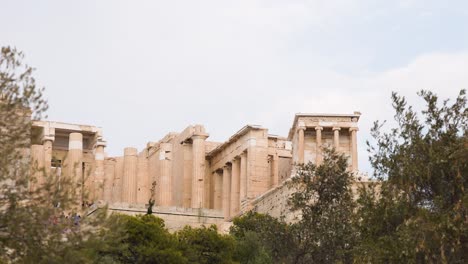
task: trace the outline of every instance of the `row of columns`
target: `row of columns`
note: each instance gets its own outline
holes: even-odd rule
[[[241,201],[247,197],[246,184],[247,186],[247,154],[244,152],[237,156],[229,163],[222,168],[213,173],[214,185],[214,194],[213,206],[215,210],[223,210],[224,218],[228,219],[240,212]]]
[[[90,177],[88,180],[89,183],[88,190],[92,200],[98,199],[102,199],[102,185],[104,181],[104,152],[105,142],[96,143],[95,156],[96,161],[94,175],[83,175],[83,135],[80,133],[69,133],[68,152],[64,163],[65,169],[63,172],[68,181],[72,184],[74,190],[76,190],[76,195],[80,196],[80,192],[84,186],[85,177]],[[52,162],[53,144],[55,137],[53,133],[50,135],[45,135],[42,139],[42,145],[41,152],[42,152],[40,164],[44,169],[45,174],[40,176],[38,179],[38,186],[43,184],[48,180],[43,177],[52,177]],[[60,177],[61,173],[56,174]]]
[[[354,171],[358,170],[357,140],[357,135],[358,127],[351,127],[349,128],[351,140],[351,150],[352,170]],[[306,126],[298,126],[298,163],[304,163],[305,145],[305,138],[304,133],[305,135]],[[317,145],[316,154],[316,162],[315,160],[316,165],[320,165],[323,161],[322,148],[321,150],[322,142],[322,133],[323,127],[318,126],[315,127],[316,135],[316,147]],[[339,139],[340,137],[340,133],[341,127],[332,127],[334,135],[334,141],[333,139],[335,149],[338,150],[340,143]]]
[[[201,208],[205,207],[207,197],[205,185],[205,171],[206,167],[205,162],[205,141],[208,136],[202,129],[199,129],[191,136],[190,141],[192,145],[192,170],[190,174],[190,179],[184,183],[184,196],[188,196],[187,203],[183,207],[197,208]],[[137,193],[138,185],[138,169],[138,154],[136,148],[124,148],[123,171],[122,177],[120,201],[127,203],[137,203],[139,198]],[[172,188],[172,173],[171,159],[167,155],[171,150],[171,143],[161,143],[159,151],[159,174],[157,179],[158,191],[157,195],[159,196],[158,205],[163,206],[172,206]],[[151,177],[149,174],[147,177]]]

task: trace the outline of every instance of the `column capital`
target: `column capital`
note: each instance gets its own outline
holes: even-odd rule
[[[209,137],[209,135],[208,132],[207,134],[203,125],[194,125],[193,127],[191,139],[205,139]]]
[[[208,138],[209,136],[209,135],[205,133],[206,134],[193,134],[191,137],[192,141],[194,139],[202,139],[204,140]]]
[[[124,149],[124,156],[137,156],[138,153],[136,152],[138,152],[136,148],[130,147],[128,147]]]
[[[341,127],[333,127],[332,130],[335,131],[340,131],[341,129]]]
[[[99,147],[103,146],[101,147],[106,147],[107,146],[107,142],[105,141],[100,141],[96,142],[96,143],[94,147],[96,148]]]
[[[316,125],[315,130],[323,130],[323,127],[319,126],[317,126]]]
[[[49,141],[53,142],[55,141],[55,137],[54,135],[50,135],[48,136],[43,136],[41,140],[43,144],[45,141]]]
[[[350,127],[349,129],[350,133],[352,131],[359,131],[359,128],[357,127]]]
[[[306,126],[299,126],[298,125],[297,130],[304,130],[302,131],[306,130]]]

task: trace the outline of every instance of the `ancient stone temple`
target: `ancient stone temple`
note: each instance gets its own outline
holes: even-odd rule
[[[89,194],[85,199],[90,203],[108,204],[110,210],[130,214],[145,213],[148,202],[152,195],[155,200],[154,213],[163,218],[170,229],[177,229],[184,225],[215,224],[222,225],[238,215],[255,208],[268,213],[274,206],[268,204],[270,195],[278,190],[294,171],[293,164],[311,162],[318,164],[322,163],[322,152],[325,147],[334,147],[349,157],[349,170],[358,171],[357,146],[357,135],[360,112],[349,114],[296,114],[287,138],[269,134],[268,129],[253,125],[246,125],[224,142],[214,142],[209,140],[209,134],[203,125],[192,125],[177,133],[171,132],[158,141],[147,143],[147,147],[139,151],[132,147],[124,148],[122,156],[110,157],[105,154],[106,143],[101,128],[90,126],[44,121],[33,121],[33,135],[39,135],[32,139],[31,158],[47,171],[54,175],[66,172],[74,176],[74,181]],[[39,184],[46,179],[40,179],[34,184]],[[288,197],[274,196],[284,200]]]

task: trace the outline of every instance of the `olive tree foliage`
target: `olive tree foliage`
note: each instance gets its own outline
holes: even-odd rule
[[[33,76],[33,68],[23,63],[24,55],[14,48],[2,46],[0,56],[0,262],[41,263],[82,263],[90,257],[89,251],[84,250],[84,238],[91,238],[93,234],[89,230],[103,220],[103,213],[99,212],[95,218],[86,220],[86,216],[81,222],[81,228],[69,218],[65,218],[65,214],[71,213],[73,207],[78,214],[78,207],[74,189],[67,178],[60,179],[60,189],[58,178],[47,174],[43,168],[38,168],[37,164],[32,164],[29,153],[30,149],[31,129],[32,120],[42,118],[49,105],[43,97],[43,88],[39,89]],[[32,189],[30,185],[35,183],[38,175],[46,179],[44,183]],[[84,227],[87,222],[88,232]]]
[[[189,226],[186,226],[181,230],[174,234],[178,241],[178,247],[181,251],[183,255],[188,261],[188,263],[198,263],[205,264],[226,263],[224,264],[234,263],[233,258],[233,254],[236,245],[234,240],[231,236],[220,234],[214,224],[208,227],[203,226],[198,228],[193,228]]]
[[[355,204],[351,188],[353,180],[353,175],[348,169],[348,159],[342,154],[336,153],[334,149],[324,149],[324,158],[322,163],[318,166],[310,162],[306,164],[297,165],[296,175],[292,177],[290,184],[297,190],[291,195],[289,202],[292,210],[299,210],[301,214],[299,221],[291,226],[295,238],[297,247],[294,257],[293,263],[352,263],[352,250],[355,244],[355,230],[353,225]]]
[[[466,99],[465,90],[461,90],[457,98],[452,102],[444,99],[441,103],[436,94],[428,91],[418,92],[426,104],[425,108],[419,113],[409,106],[405,98],[393,92],[392,99],[395,112],[396,127],[384,133],[384,123],[376,122],[371,130],[375,143],[368,143],[371,163],[374,169],[375,177],[381,181],[376,185],[361,189],[360,193],[358,214],[361,220],[357,222],[359,233],[359,245],[356,249],[356,257],[359,262],[386,263],[465,263],[468,259],[468,196],[466,192],[468,185],[468,111],[466,107]]]
[[[42,97],[43,89],[37,89],[35,80],[32,76],[33,68],[22,63],[23,54],[15,49],[7,47],[2,47],[0,57],[0,156],[1,160],[0,173],[0,179],[4,189],[2,193],[2,197],[9,197],[9,195],[18,191],[18,189],[5,188],[5,184],[13,184],[27,190],[30,170],[28,166],[23,166],[28,160],[26,154],[29,147],[31,126],[30,122],[31,118],[39,119],[47,108],[47,103]],[[23,193],[17,193],[18,196]]]
[[[242,263],[291,263],[296,247],[290,225],[269,215],[259,213],[250,211],[244,215],[233,219],[233,224],[230,228],[230,235],[236,239],[237,243],[237,247],[235,256],[238,261]]]

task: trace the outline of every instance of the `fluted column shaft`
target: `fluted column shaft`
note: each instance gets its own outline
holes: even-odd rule
[[[43,139],[44,157],[44,167],[47,178],[48,177],[50,176],[52,163],[52,152],[53,140],[51,139]]]
[[[205,140],[207,137],[207,135],[192,135],[193,167],[192,190],[191,208],[202,208],[204,204],[205,194],[204,196],[205,166]]]
[[[115,160],[114,174],[112,192],[112,202],[116,203],[121,202],[122,202],[123,182],[123,175],[124,157],[116,157]]]
[[[298,163],[300,164],[304,163],[304,159],[305,143],[304,137],[305,129],[307,129],[303,126],[299,127],[298,128]]]
[[[182,206],[185,208],[190,208],[191,206],[192,192],[193,162],[192,153],[192,144],[189,144],[185,142],[182,144],[184,155],[184,170],[182,178],[183,178],[183,185],[182,202]],[[187,164],[185,163],[189,164],[191,165],[185,165]]]
[[[138,162],[137,153],[137,148],[124,148],[124,170],[122,182],[122,202],[131,203],[136,203],[137,195],[137,160]]]
[[[105,145],[101,143],[96,144],[95,153],[95,170],[94,189],[95,193],[94,200],[101,200],[103,199],[104,179],[104,149]]]
[[[333,127],[334,137],[334,147],[337,152],[339,151],[339,145],[340,129],[339,127]]]
[[[225,221],[226,220],[228,220],[230,216],[230,201],[231,193],[230,195],[231,185],[231,171],[230,167],[226,165],[226,166],[223,167],[223,206],[222,206]]]
[[[236,157],[232,162],[231,186],[231,195],[230,216],[234,216],[235,215],[239,212],[240,204],[240,188],[239,190],[240,184],[240,160]]]
[[[45,181],[43,172],[42,170],[44,166],[44,155],[43,146],[41,145],[31,145],[31,165],[32,163],[31,170],[31,175],[34,179],[30,179],[29,186],[29,190],[32,192],[37,191],[37,189],[41,187],[40,186],[44,184]]]
[[[316,164],[317,166],[321,164],[322,162],[322,133],[323,127],[318,127],[315,127],[316,133]]]
[[[223,176],[221,172],[219,171],[217,171],[213,173],[214,181],[214,209],[219,210],[223,209],[222,208],[223,200],[222,194],[223,188]]]
[[[83,145],[83,137],[81,133],[71,133],[69,136],[69,147],[67,159],[68,159],[67,165],[68,175],[74,184],[78,184],[83,185],[82,159]]]
[[[166,156],[166,151],[171,145],[167,143],[163,143],[161,147],[159,155],[160,167],[160,173],[159,182],[160,186],[159,191],[160,189],[159,196],[159,205],[164,206],[170,206],[172,202],[172,190],[171,167],[169,157]]]
[[[115,159],[105,160],[105,174],[103,196],[103,200],[108,203],[113,201],[112,200],[112,191],[114,183],[115,165]]]
[[[352,165],[352,169],[353,171],[357,171],[358,169],[358,160],[357,141],[357,134],[358,128],[354,127],[353,127],[349,129],[351,134],[351,147]]]
[[[279,165],[278,158],[279,160],[278,154],[276,154],[272,156],[272,161],[271,159],[272,165],[271,163],[272,173],[272,180],[271,187],[273,188],[277,186],[278,186],[279,182]]]
[[[246,152],[242,152],[240,156],[240,200],[245,199],[247,196],[247,154]]]

